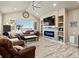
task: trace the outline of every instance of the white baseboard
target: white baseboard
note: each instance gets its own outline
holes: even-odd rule
[[[42,38],[52,42],[60,43],[61,44],[65,44],[65,43],[54,39],[50,39],[45,37],[42,37]]]
[[[73,46],[78,47],[78,45],[73,43],[68,42],[68,44]]]
[[[69,42],[65,43],[65,42],[58,41],[54,39],[53,40],[48,38],[42,37],[42,39],[45,39],[49,41],[58,43],[63,44],[67,44],[75,47],[79,47],[77,46],[79,45],[75,44]]]

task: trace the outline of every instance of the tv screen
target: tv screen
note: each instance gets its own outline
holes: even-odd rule
[[[55,24],[55,16],[49,16],[51,17],[47,17],[43,19],[43,20],[45,24],[48,23],[47,25],[52,26],[56,25]]]
[[[3,25],[3,30],[4,32],[8,32],[11,31],[11,26],[9,25]]]

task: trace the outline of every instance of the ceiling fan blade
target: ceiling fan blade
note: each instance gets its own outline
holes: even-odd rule
[[[33,7],[37,8],[41,8],[42,7],[36,6]]]
[[[36,1],[32,1],[32,9],[35,10],[34,6],[34,2]]]
[[[42,8],[39,6],[35,6],[35,1],[31,2],[34,3],[32,5],[32,9],[35,10],[35,8]]]

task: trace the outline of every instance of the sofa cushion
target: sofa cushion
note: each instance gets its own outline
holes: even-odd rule
[[[2,58],[2,55],[0,55],[0,58]]]
[[[1,34],[0,39],[4,38],[5,39],[10,39],[6,36],[2,35]]]
[[[16,45],[12,47],[16,48],[14,49],[20,50],[24,49],[22,46]]]
[[[27,32],[26,30],[24,34],[30,34],[30,32],[35,32],[32,30],[27,30]]]
[[[8,39],[14,44],[12,45],[17,45],[24,46],[24,41],[22,40],[17,39],[19,38],[11,38],[13,39]]]
[[[2,57],[7,58],[5,57],[9,58],[13,56],[3,47],[0,47],[0,57],[4,58]]]
[[[34,32],[30,32],[30,35],[34,35]]]
[[[12,39],[8,39],[13,42],[15,41],[19,41],[19,39],[17,38],[10,38]]]

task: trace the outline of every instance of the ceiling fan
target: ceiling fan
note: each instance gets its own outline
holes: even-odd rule
[[[37,8],[42,8],[39,6],[37,6],[35,1],[33,1],[32,4],[32,9],[35,10]]]

